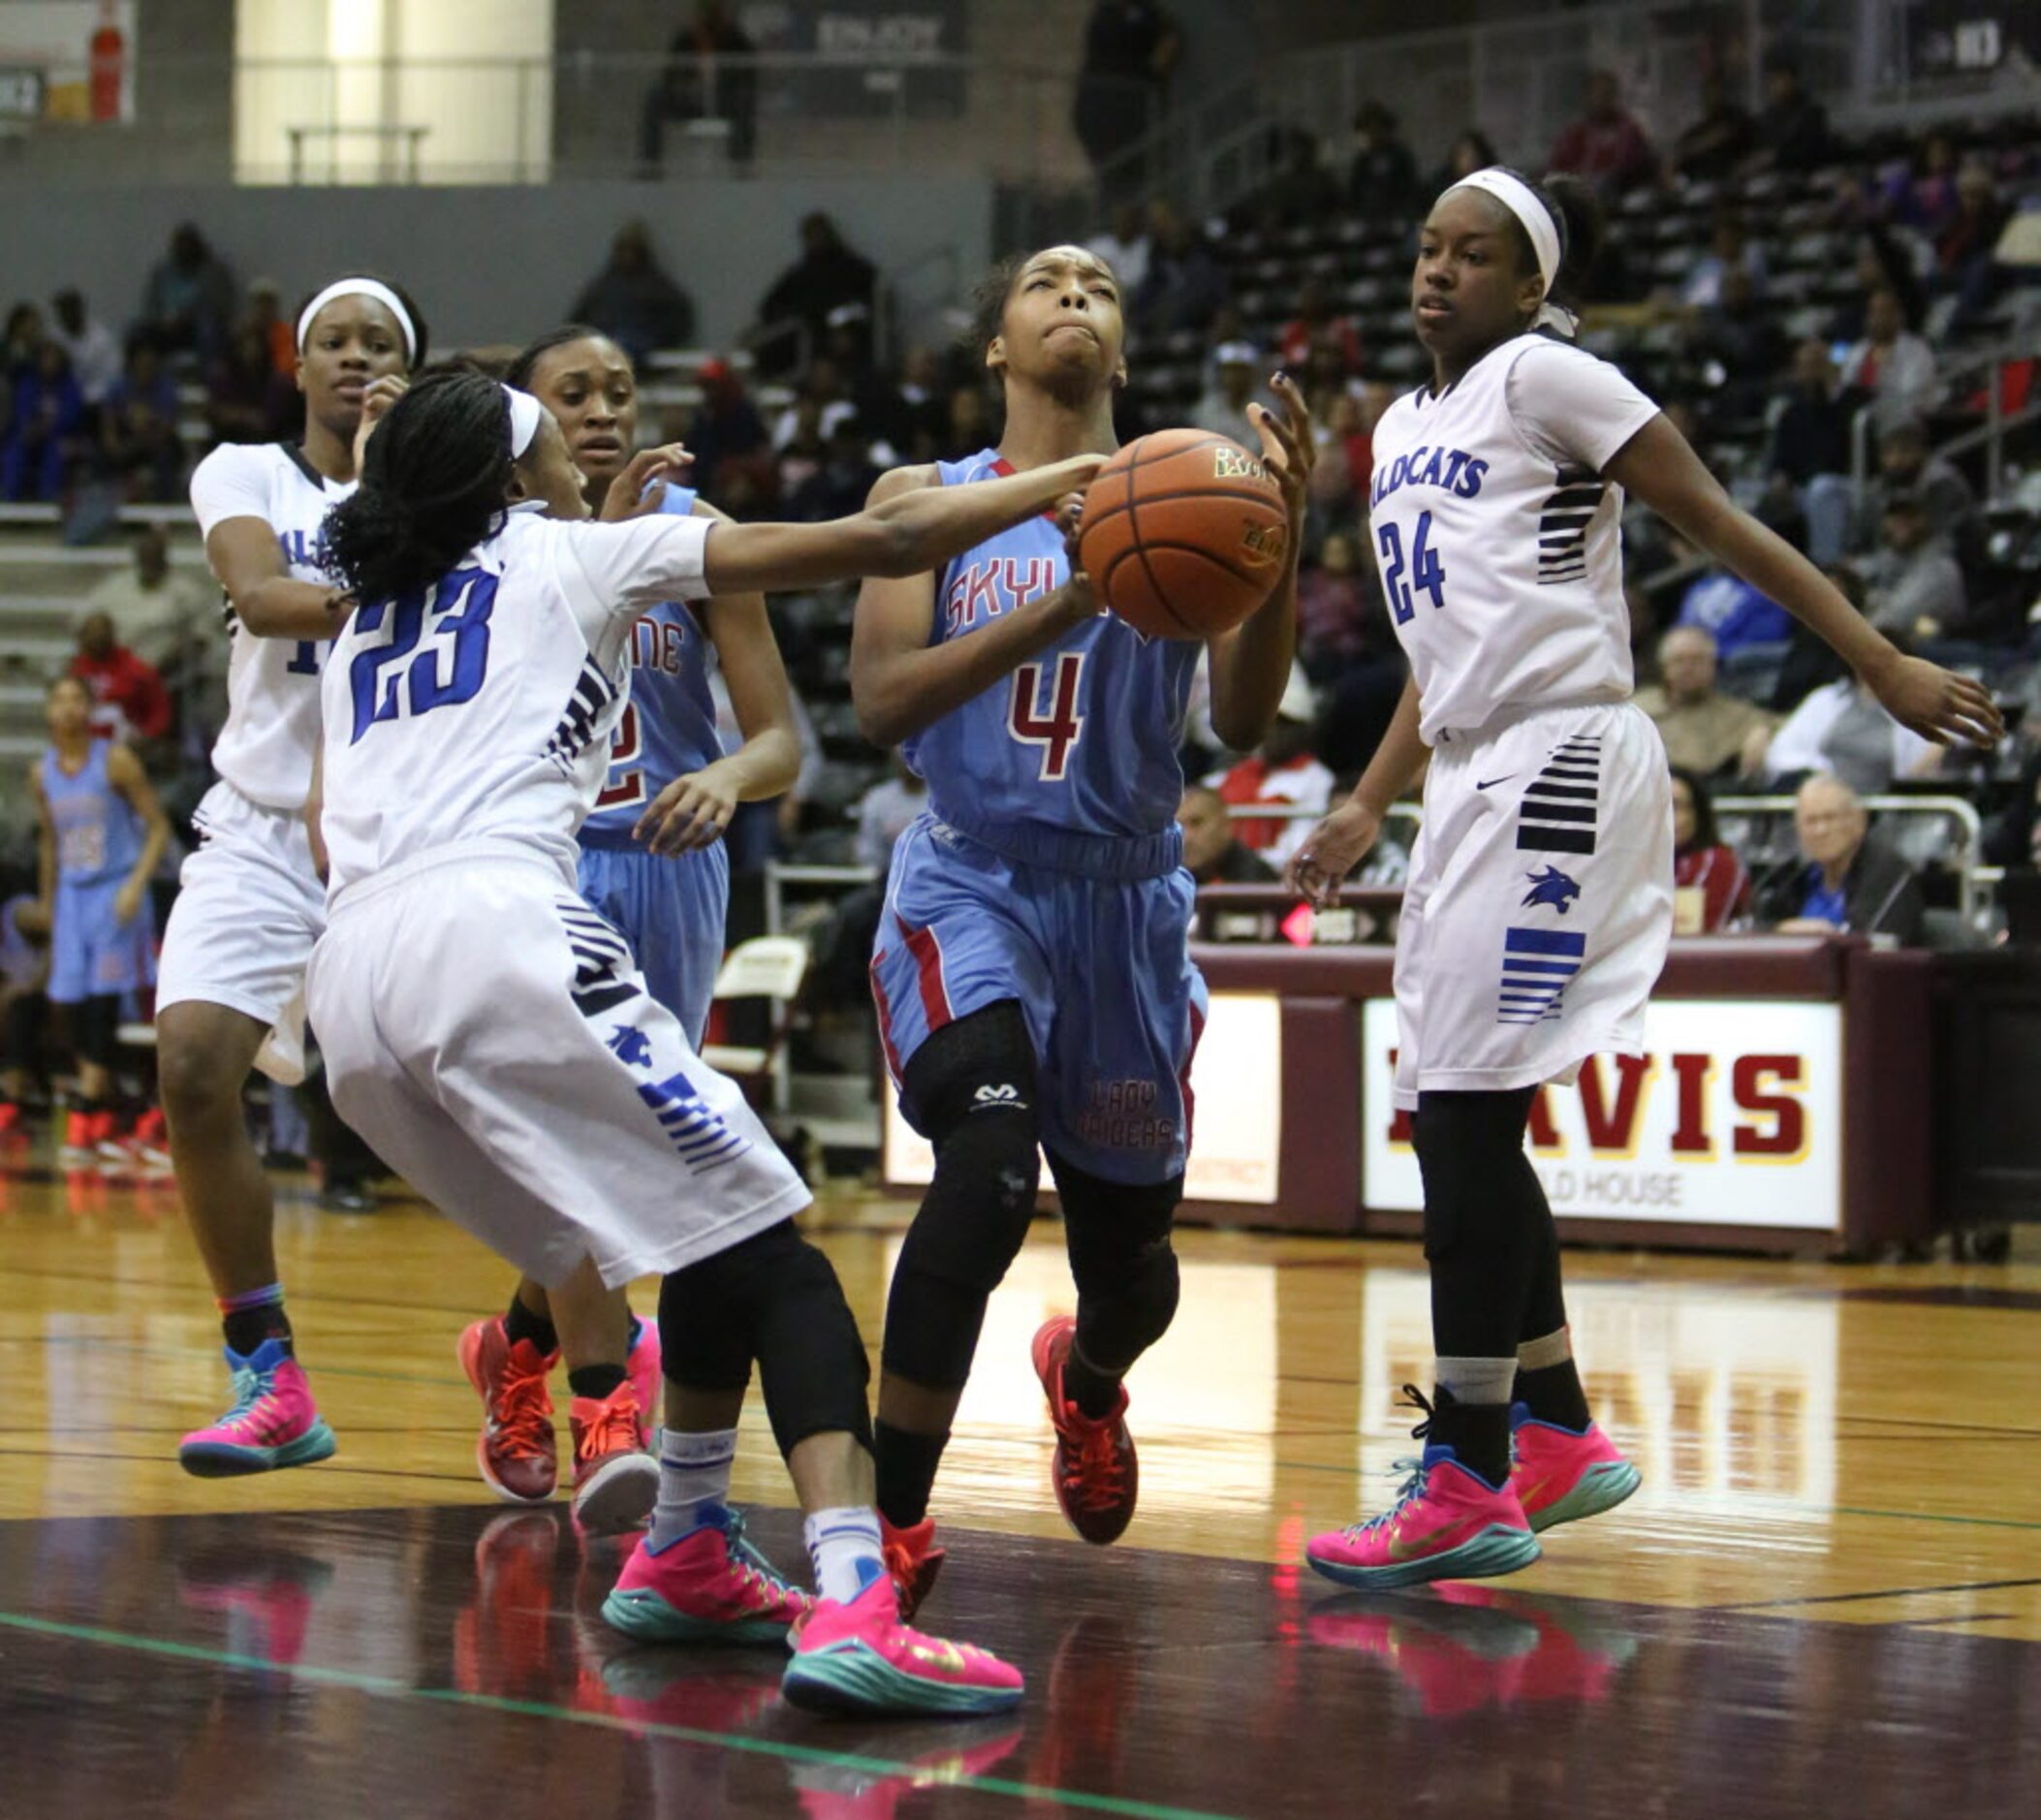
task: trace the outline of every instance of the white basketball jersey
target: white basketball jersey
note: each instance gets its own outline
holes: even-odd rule
[[[1383,591],[1422,700],[1422,737],[1435,746],[1444,735],[1481,729],[1507,709],[1624,700],[1634,686],[1620,554],[1621,489],[1602,478],[1601,469],[1656,413],[1656,406],[1611,364],[1550,335],[1525,334],[1496,347],[1441,395],[1427,387],[1390,405],[1374,430],[1370,525]]]
[[[710,519],[662,515],[619,524],[556,521],[523,507],[509,513],[500,530],[428,590],[359,607],[332,649],[323,685],[323,826],[330,858],[330,901],[358,881],[452,844],[480,840],[518,841],[555,861],[571,884],[578,855],[575,836],[606,777],[612,731],[623,710],[628,680],[627,641],[633,620],[659,601],[705,598],[704,558]]]
[[[319,682],[328,642],[258,638],[241,626],[229,607],[227,618],[231,648],[228,675],[229,714],[211,754],[214,769],[243,795],[263,806],[296,811],[305,801],[318,728]],[[337,583],[325,565],[323,520],[329,509],[353,493],[354,484],[326,481],[293,445],[221,445],[202,461],[192,476],[189,496],[204,538],[226,519],[260,518],[276,536],[290,578],[327,587]]]

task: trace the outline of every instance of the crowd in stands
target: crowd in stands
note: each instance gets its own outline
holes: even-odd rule
[[[2041,468],[2032,440],[2009,444],[2014,485],[1988,500],[1974,449],[1953,459],[1935,451],[1977,421],[1985,385],[2024,401],[2041,309],[2041,137],[2031,125],[1868,144],[1840,141],[1783,56],[1771,63],[1755,114],[1711,78],[1698,118],[1657,142],[1604,73],[1545,156],[1506,147],[1520,166],[1576,172],[1602,191],[1613,229],[1582,334],[1648,388],[1737,496],[1801,548],[1903,646],[1991,675],[2009,704],[2041,703]],[[1249,410],[1278,366],[1300,378],[1320,448],[1301,591],[1299,669],[1274,730],[1257,753],[1225,752],[1194,714],[1182,821],[1200,879],[1268,881],[1382,737],[1405,673],[1381,597],[1366,522],[1373,423],[1420,374],[1400,304],[1413,231],[1430,196],[1498,151],[1470,128],[1438,170],[1422,170],[1391,107],[1369,99],[1338,150],[1283,127],[1266,187],[1219,222],[1192,221],[1167,198],[1117,206],[1089,242],[1118,274],[1131,332],[1120,436],[1185,422],[1256,445]],[[1862,798],[1927,788],[1969,797],[1986,819],[1984,859],[2032,864],[2040,766],[2030,731],[1995,761],[1926,745],[1897,726],[1778,607],[1642,515],[1625,528],[1641,703],[1660,727],[1679,784],[1680,927],[1693,931],[1821,922],[1918,938],[1925,911],[1954,904],[1948,877],[1908,869],[1939,856],[1865,814]],[[887,466],[968,455],[999,434],[979,349],[913,344],[888,359],[882,274],[830,215],[802,220],[798,254],[764,295],[744,345],[690,363],[691,388],[648,416],[644,431],[687,442],[701,489],[731,514],[819,519],[856,509]],[[139,319],[117,333],[75,292],[11,310],[0,354],[0,497],[59,503],[181,500],[190,464],[214,441],[287,438],[298,426],[291,327],[273,283],[238,285],[196,227],[183,226],[150,274]],[[780,636],[810,714],[810,760],[793,801],[757,818],[739,870],[776,852],[877,866],[922,798],[917,784],[859,742],[845,702],[848,596],[778,603]],[[78,659],[106,718],[168,765],[190,761],[141,675],[179,674],[206,602],[149,534],[93,598]],[[694,341],[697,311],[644,222],[632,222],[571,304],[643,361]],[[1794,813],[1715,815],[1711,798],[1797,793]],[[711,54],[728,17],[706,7],[675,65]],[[1951,360],[2002,344],[2028,355],[1951,383]],[[701,105],[681,73],[647,111],[647,128]],[[1396,883],[1403,856],[1392,840],[1371,864],[1369,882]]]

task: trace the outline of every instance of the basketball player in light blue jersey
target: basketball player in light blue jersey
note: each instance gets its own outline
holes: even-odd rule
[[[41,896],[52,936],[47,996],[63,1013],[78,1068],[79,1099],[67,1115],[63,1151],[67,1164],[120,1155],[111,1096],[113,1053],[123,996],[154,985],[154,926],[146,893],[168,840],[168,823],[140,763],[126,746],[93,737],[90,723],[92,697],[83,680],[64,675],[47,692],[47,721],[52,742],[29,772],[38,820]]]
[[[871,969],[884,1044],[907,1117],[935,1145],[936,1174],[903,1246],[890,1292],[877,1432],[878,1492],[893,1571],[909,1604],[927,1590],[939,1560],[926,1508],[991,1293],[1022,1242],[1036,1206],[1039,1145],[1047,1150],[1064,1213],[1079,1313],[1045,1325],[1032,1349],[1057,1432],[1053,1484],[1064,1515],[1085,1539],[1106,1544],[1123,1532],[1136,1505],[1136,1457],[1125,1420],[1124,1373],[1171,1324],[1179,1291],[1171,1235],[1192,1132],[1188,1074],[1207,997],[1187,949],[1194,886],[1181,862],[1179,750],[1199,643],[1149,640],[1101,611],[1057,524],[1043,518],[986,541],[932,576],[866,582],[858,605],[851,675],[861,729],[876,745],[897,745],[929,785],[929,807],[896,842]],[[986,290],[977,341],[1006,401],[1001,443],[964,460],[893,471],[874,489],[874,502],[919,487],[965,486],[1080,453],[1114,450],[1113,396],[1126,379],[1119,289],[1111,268],[1085,249],[1056,246],[1002,267]],[[1261,410],[1257,427],[1291,512],[1291,561],[1268,604],[1240,628],[1208,642],[1214,727],[1229,746],[1256,746],[1272,722],[1291,670],[1296,629],[1295,556],[1313,445],[1299,392],[1278,376],[1285,418]]]
[[[722,834],[739,802],[780,796],[793,782],[801,760],[787,680],[762,595],[743,592],[702,603],[664,602],[636,620],[628,646],[630,696],[612,741],[607,783],[581,831],[580,889],[584,898],[629,939],[652,996],[675,1014],[693,1048],[701,1045],[723,949],[730,868]],[[587,1330],[572,1316],[556,1326],[547,1290],[526,1277],[503,1315],[475,1323],[461,1335],[460,1358],[487,1412],[477,1457],[485,1480],[510,1502],[541,1502],[552,1495],[557,1478],[557,1448],[547,1377],[567,1337]],[[511,365],[507,382],[539,397],[551,410],[598,514],[636,449],[640,401],[630,358],[609,337],[583,325],[566,325],[534,341]],[[595,1412],[628,1380],[634,1387],[642,1431],[657,1411],[661,1365],[656,1325],[634,1319],[620,1292],[605,1292],[621,1344],[620,1362],[567,1356],[575,1441],[575,1507],[585,1530],[634,1522],[656,1482],[656,1464],[642,1446],[612,1451]],[[722,668],[743,737],[738,749],[723,752],[709,675]],[[662,481],[661,512],[720,518],[688,487]],[[591,1307],[588,1326],[607,1318]]]

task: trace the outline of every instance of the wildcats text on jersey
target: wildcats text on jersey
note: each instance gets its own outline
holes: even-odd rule
[[[1491,463],[1462,450],[1423,445],[1375,468],[1371,489],[1371,504],[1379,505],[1388,495],[1407,486],[1432,486],[1444,487],[1460,497],[1471,499],[1478,495]]]
[[[1053,555],[993,555],[957,570],[945,598],[943,637],[952,637],[1052,591],[1059,584],[1059,564]]]

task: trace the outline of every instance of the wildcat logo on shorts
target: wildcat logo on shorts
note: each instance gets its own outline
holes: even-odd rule
[[[1241,544],[1243,558],[1251,568],[1265,568],[1282,562],[1287,549],[1287,525],[1270,527],[1251,525],[1243,533]]]
[[[1540,871],[1525,875],[1532,887],[1521,901],[1524,907],[1540,906],[1553,907],[1562,915],[1567,914],[1582,893],[1582,887],[1569,876],[1554,866],[1548,865]]]
[[[1227,443],[1227,445],[1214,446],[1214,479],[1264,479],[1268,475],[1263,461]]]

